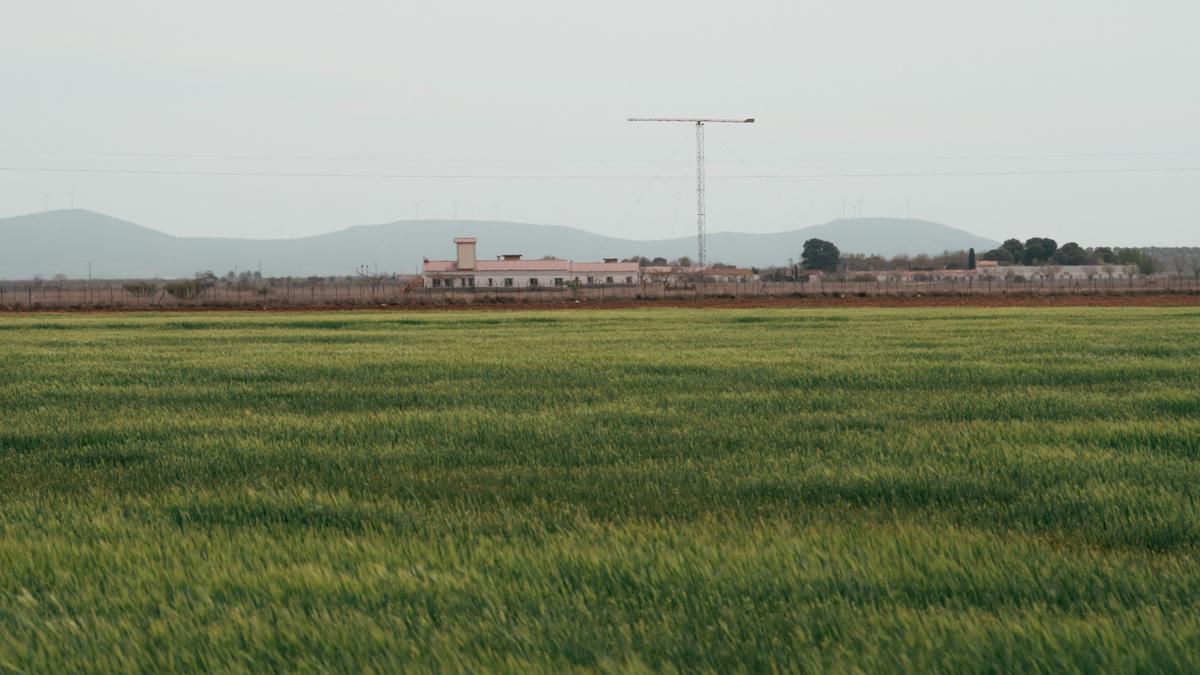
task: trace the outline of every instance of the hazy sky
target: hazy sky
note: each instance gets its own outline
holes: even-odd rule
[[[461,217],[566,224],[617,236],[652,238],[690,235],[694,229],[693,134],[686,125],[626,124],[627,116],[755,116],[758,124],[709,128],[709,230],[776,231],[814,224],[855,212],[844,203],[862,201],[861,214],[922,217],[993,237],[1044,235],[1084,243],[1200,245],[1200,172],[983,175],[979,173],[1200,167],[1200,2],[1141,0],[682,1],[613,0],[590,3],[515,0],[343,2],[212,0],[205,2],[0,0],[0,166],[234,173],[403,174],[437,178],[288,177],[0,171],[0,217],[42,210],[46,191],[52,208],[74,204],[178,234],[267,237],[295,236],[400,219]],[[932,173],[978,175],[774,178],[770,175]]]

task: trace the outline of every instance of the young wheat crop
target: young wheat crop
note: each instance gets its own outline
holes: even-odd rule
[[[231,670],[238,671],[563,670],[1196,671],[1200,658],[1200,311],[1186,308],[733,310],[38,316],[0,319],[0,672]]]

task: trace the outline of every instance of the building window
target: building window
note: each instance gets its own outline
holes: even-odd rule
[[[606,278],[606,282],[604,283],[611,284],[613,283],[613,277],[609,276],[607,277]]]
[[[554,285],[559,287],[563,286],[564,282],[564,278],[554,278]]]
[[[441,279],[435,278],[433,279],[432,280],[432,286],[435,287],[441,287],[442,283]]]
[[[529,281],[529,286],[532,287],[538,287],[538,279],[536,278],[530,278]]]
[[[586,283],[588,284],[592,284],[594,283],[594,279],[592,276],[588,276],[587,279]]]
[[[629,276],[628,275],[625,279],[625,283],[628,284],[632,284],[633,282],[633,277]]]
[[[487,286],[490,287],[494,286],[494,279],[492,278],[488,278],[487,281]]]
[[[513,278],[504,278],[503,283],[504,287],[512,287],[513,285]]]

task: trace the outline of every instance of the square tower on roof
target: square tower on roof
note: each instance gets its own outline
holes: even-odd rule
[[[454,239],[457,251],[456,260],[456,267],[461,270],[473,270],[476,266],[476,238],[472,237],[459,237]]]

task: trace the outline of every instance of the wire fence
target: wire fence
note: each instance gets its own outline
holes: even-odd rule
[[[444,305],[479,303],[545,303],[586,301],[827,296],[872,296],[1028,294],[1200,293],[1200,278],[1185,276],[1147,276],[1082,279],[1044,279],[1027,281],[995,279],[949,278],[925,281],[898,279],[866,281],[758,281],[673,283],[650,282],[599,286],[524,288],[426,288],[402,279],[341,280],[277,279],[263,280],[255,286],[220,283],[176,295],[167,291],[168,282],[145,282],[69,280],[0,282],[0,307],[10,311],[69,309],[248,308]]]

